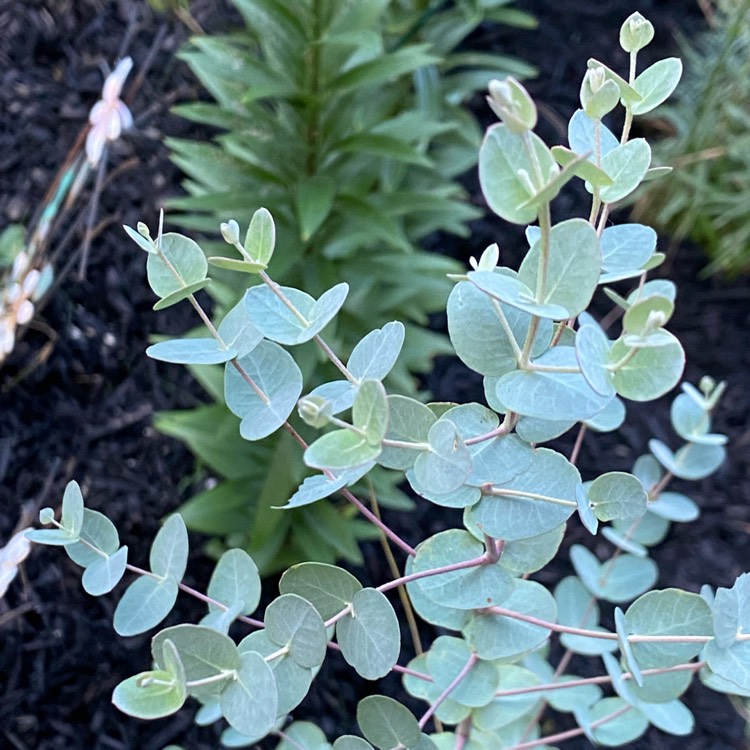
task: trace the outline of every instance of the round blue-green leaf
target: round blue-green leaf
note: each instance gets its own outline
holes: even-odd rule
[[[103,558],[101,557],[86,568],[82,577],[82,584],[87,593],[94,596],[99,596],[109,592],[119,583],[126,570],[128,549],[126,545],[114,553]]]
[[[397,747],[413,748],[417,746],[421,739],[421,730],[417,721],[409,709],[393,699],[385,696],[373,695],[365,698],[359,702],[357,709],[357,721],[364,737],[376,747],[382,750],[390,750]]]
[[[601,265],[601,254],[598,237],[594,228],[584,219],[570,219],[553,226],[550,234],[548,259],[546,265],[546,281],[542,298],[534,297],[537,303],[547,306],[559,306],[565,310],[567,318],[575,317],[588,307],[599,280]],[[522,262],[518,277],[529,289],[537,290],[542,244],[540,237],[534,244]]]
[[[306,696],[312,683],[315,671],[301,666],[287,654],[275,658],[269,662],[276,682],[278,693],[278,702],[277,711],[279,717],[283,717],[299,705]],[[258,630],[245,637],[238,645],[239,654],[254,651],[266,657],[279,652],[279,646],[270,639],[264,630]]]
[[[373,746],[368,742],[362,738],[355,735],[342,735],[334,741],[332,746],[333,750],[372,750]]]
[[[726,436],[717,434],[710,434],[711,422],[710,415],[704,403],[699,403],[687,393],[681,393],[673,400],[670,413],[672,424],[676,432],[685,440],[702,444],[713,444],[724,445],[728,440]]]
[[[507,272],[503,268],[496,272],[484,271],[470,271],[467,275],[470,281],[492,298],[532,315],[551,320],[559,320],[569,317],[566,308],[560,305],[552,303],[545,303],[536,299],[534,290],[514,274]]]
[[[164,299],[176,292],[180,292],[187,286],[201,282],[205,279],[208,266],[205,255],[197,243],[182,235],[175,233],[166,233],[160,237],[160,247],[161,253],[149,253],[147,260],[147,275],[149,284],[156,295]],[[166,262],[161,256],[166,257]]]
[[[657,314],[661,320],[660,326],[664,326],[670,319],[674,310],[674,301],[666,297],[655,295],[651,295],[640,299],[633,303],[625,312],[623,319],[623,331],[639,336],[647,336],[652,328],[652,317]]]
[[[170,576],[160,580],[147,575],[137,579],[127,588],[114,613],[113,624],[116,631],[119,635],[126,636],[134,635],[145,632],[160,623],[171,611],[176,601],[178,593],[177,581]]]
[[[597,742],[607,747],[617,747],[633,741],[646,732],[649,723],[647,718],[641,713],[634,709],[630,709],[611,720],[592,728],[593,735]],[[621,698],[615,696],[604,698],[589,709],[588,718],[593,723],[628,706]]]
[[[588,160],[594,163],[596,150],[595,122],[581,109],[577,109],[568,124],[568,137],[570,148],[578,154],[589,154]],[[605,155],[615,149],[619,144],[617,137],[603,124],[599,122],[601,155]]]
[[[454,286],[447,303],[448,331],[457,356],[470,368],[486,376],[500,376],[516,367],[516,354],[509,334],[502,322],[502,316],[507,321],[508,327],[519,348],[523,346],[531,320],[530,314],[492,298],[472,282],[463,281]],[[552,324],[548,319],[542,319],[535,340],[533,354],[541,354],[547,347],[551,338]]]
[[[576,334],[575,345],[576,357],[583,376],[594,391],[604,396],[614,396],[615,392],[612,373],[608,368],[611,343],[598,325],[588,324],[581,327]]]
[[[369,588],[357,591],[352,598],[352,612],[337,623],[337,639],[345,659],[363,678],[371,680],[378,679],[386,675],[397,661],[400,651],[400,626],[394,611],[385,595],[375,589]]]
[[[473,713],[473,724],[481,730],[490,731],[495,731],[526,715],[536,708],[542,699],[540,693],[532,692],[521,694],[496,698]],[[535,687],[541,683],[541,679],[529,669],[517,665],[507,664],[499,664],[495,666],[498,676],[498,690],[502,691]]]
[[[685,358],[682,347],[677,339],[667,331],[661,331],[671,341],[666,346],[640,348],[623,366],[613,372],[613,382],[618,394],[633,401],[649,401],[655,399],[669,391],[679,382],[684,368]],[[609,358],[613,364],[619,361],[630,351],[630,347],[621,339],[613,343]]]
[[[152,640],[151,649],[153,659],[159,669],[167,667],[164,655],[164,644],[168,640],[174,645],[184,669],[186,680],[190,682],[199,681],[212,676],[238,668],[240,660],[236,645],[228,636],[210,628],[197,625],[183,624],[168,628],[158,633]],[[189,688],[189,693],[205,702],[216,700],[226,683],[222,681]]]
[[[316,725],[311,722],[305,721],[296,721],[284,728],[282,741],[276,746],[276,750],[330,750],[331,746],[322,730]]]
[[[498,437],[468,446],[472,460],[472,471],[465,483],[480,488],[484,483],[502,484],[510,481],[516,476],[527,469],[533,459],[533,449],[516,435],[511,434],[503,437]]]
[[[397,395],[388,396],[388,404],[389,420],[385,438],[409,443],[422,444],[427,443],[430,428],[437,420],[433,412],[424,404],[408,397]],[[385,467],[404,471],[412,467],[419,453],[419,449],[403,448],[397,448],[385,446],[378,458],[378,463]]]
[[[632,111],[634,115],[641,115],[651,111],[666,100],[672,93],[679,82],[682,72],[682,63],[680,59],[672,57],[661,60],[648,67],[636,77],[633,86],[641,96],[641,100],[633,104]]]
[[[552,690],[545,693],[546,700],[552,708],[558,711],[567,712],[572,712],[583,706],[588,707],[600,700],[603,694],[601,689],[596,684],[591,684]],[[563,684],[581,679],[573,675],[563,675],[552,681]]]
[[[341,429],[324,434],[312,443],[306,450],[304,454],[304,460],[307,465],[313,468],[334,470],[355,468],[378,458],[381,450],[380,445],[373,445],[369,443],[364,435],[357,431],[349,429]]]
[[[678,522],[687,522],[692,521],[698,518],[700,514],[700,510],[696,503],[686,496],[680,493],[664,491],[660,493],[657,499],[649,503],[648,508],[649,511],[666,520]]]
[[[629,521],[621,521],[617,520],[613,522],[612,528],[616,530],[619,535],[626,537],[633,543],[647,547],[653,546],[663,541],[669,529],[670,523],[665,519],[648,511],[639,521],[636,525]]]
[[[613,180],[613,185],[603,188],[600,192],[601,200],[607,204],[616,202],[624,198],[636,189],[643,179],[651,163],[651,150],[646,140],[642,138],[637,138],[620,145],[602,157],[602,167]]]
[[[549,531],[537,536],[517,540],[505,541],[500,561],[500,565],[515,576],[527,575],[542,569],[555,555],[562,541],[565,531],[565,524],[563,523]]]
[[[624,532],[612,526],[605,526],[602,530],[602,535],[609,541],[620,549],[633,555],[639,557],[648,557],[648,551],[645,546],[633,540],[631,528],[634,525],[630,522],[622,522],[626,528]]]
[[[562,579],[555,588],[554,595],[557,606],[558,622],[566,626],[606,632],[599,624],[600,612],[598,604],[578,577],[569,576]],[[562,645],[575,653],[594,656],[612,652],[617,649],[617,641],[567,633],[563,633],[560,637]]]
[[[696,443],[689,443],[683,446],[674,454],[660,441],[652,439],[649,443],[649,448],[663,466],[677,477],[689,480],[695,480],[705,478],[715,472],[726,458],[726,449],[721,445],[708,445]]]
[[[691,711],[679,700],[672,700],[667,702],[655,703],[644,702],[638,705],[638,710],[645,715],[649,722],[662,731],[678,736],[686,736],[691,735],[695,727],[695,718]]]
[[[570,552],[570,557],[576,572],[592,595],[615,604],[632,600],[651,588],[658,578],[658,567],[649,557],[644,559],[626,554],[602,564],[594,554],[581,545],[572,545]]]
[[[456,570],[419,579],[422,592],[438,603],[449,602],[451,607],[459,609],[473,609],[501,604],[513,589],[513,577],[497,563]],[[474,559],[484,554],[484,547],[469,532],[458,529],[451,529],[434,535],[418,546],[413,572],[418,573]]]
[[[591,429],[598,432],[611,432],[619,428],[624,422],[626,415],[626,410],[624,404],[620,398],[614,396],[602,410],[592,417],[583,420],[584,424]]]
[[[69,557],[80,566],[86,567],[102,559],[102,556],[88,546],[84,541],[108,555],[114,554],[119,549],[119,537],[116,527],[106,516],[99,512],[85,508],[80,535],[82,541],[66,545],[65,550]]]
[[[267,607],[264,620],[268,637],[279,646],[288,646],[291,658],[302,667],[309,668],[319,667],[325,659],[327,640],[326,630],[323,620],[313,605],[305,599],[295,594],[283,594]]]
[[[600,240],[602,255],[602,275],[599,283],[607,283],[641,274],[643,266],[652,256],[656,248],[657,236],[655,231],[650,227],[639,224],[623,224],[607,227],[603,230]]]
[[[340,567],[316,562],[307,562],[292,566],[283,574],[279,583],[280,594],[296,594],[312,603],[324,620],[331,618],[352,603],[355,594],[362,589],[361,583],[350,573]]]
[[[112,699],[113,704],[121,711],[126,714],[137,718],[150,720],[166,717],[175,713],[183,706],[187,696],[185,686],[169,672],[160,670],[152,670],[135,675],[119,683],[113,692]],[[150,680],[158,680],[159,684],[155,684]],[[161,684],[165,682],[170,684]]]
[[[235,679],[228,681],[220,695],[220,703],[223,715],[229,723],[236,731],[259,740],[270,732],[274,727],[278,713],[278,695],[273,671],[263,657],[256,652],[247,652],[240,655],[240,663]]]
[[[432,644],[427,654],[427,667],[434,680],[434,687],[440,694],[450,686],[462,671],[471,658],[475,656],[472,650],[463,639],[450,636],[439,636]],[[464,677],[450,692],[449,699],[462,705],[474,708],[485,706],[492,701],[499,684],[499,674],[496,666],[486,661],[476,660]]]
[[[438,602],[428,596],[423,590],[421,584],[424,579],[418,579],[407,583],[407,589],[412,605],[422,619],[435,625],[453,630],[459,631],[465,624],[469,616],[469,611],[451,607],[448,602]],[[414,557],[408,557],[404,571],[408,575],[414,572]]]
[[[147,348],[146,352],[147,356],[161,361],[184,364],[217,364],[226,362],[238,356],[237,350],[232,348],[224,348],[215,338],[186,338],[184,339],[176,339],[160,342]]]
[[[225,372],[225,400],[230,410],[242,419],[240,433],[246,440],[258,440],[269,435],[282,426],[292,412],[302,392],[303,380],[302,375],[292,356],[278,345],[264,340],[247,356],[236,362],[265,396],[264,400],[232,364],[227,364]]]
[[[386,324],[381,328],[373,330],[357,343],[352,352],[347,363],[347,368],[353,377],[359,380],[369,379],[382,380],[390,371],[395,364],[402,349],[405,333],[405,329],[402,323],[394,321]]]
[[[520,656],[540,646],[548,637],[551,632],[549,628],[507,616],[489,612],[485,614],[478,614],[467,623],[463,630],[463,635],[480,658],[490,660],[500,659],[516,661]],[[502,604],[502,608],[525,615],[550,622],[556,622],[556,606],[553,597],[542,585],[532,581],[520,579],[515,581],[514,589]]]
[[[219,336],[227,347],[236,350],[238,357],[243,357],[249,354],[263,339],[262,334],[253,326],[246,306],[242,299],[224,317],[217,330]]]
[[[595,392],[580,372],[568,372],[517,370],[504,375],[497,381],[496,396],[508,409],[531,417],[559,421],[576,421],[592,417],[601,411],[611,401],[612,396],[603,396]],[[579,369],[574,347],[560,345],[550,349],[532,363],[542,366]]]
[[[548,532],[564,523],[576,509],[576,486],[580,481],[580,476],[576,468],[561,454],[545,448],[535,450],[532,460],[527,469],[508,483],[494,487],[495,495],[487,495],[469,512],[470,520],[485,533],[494,538],[509,541],[537,536]]]
[[[281,344],[290,345],[300,344],[312,338],[316,334],[312,329],[312,310],[315,303],[314,298],[304,292],[293,288],[280,286],[279,291],[296,310],[298,315],[290,309],[269,286],[262,284],[250,288],[246,293],[243,300],[253,325],[266,338]]]
[[[440,494],[449,493],[462,485],[471,472],[471,454],[458,433],[455,424],[448,419],[442,418],[432,425],[428,434],[429,451],[420,452],[414,464],[414,472],[418,482],[428,490]]]
[[[556,163],[550,151],[539,137],[532,133],[528,134],[534,161],[527,152],[524,137],[512,132],[504,123],[489,127],[480,150],[479,161],[479,174],[482,191],[491,209],[503,219],[516,224],[530,224],[537,217],[538,207],[533,205],[520,206],[533,196],[519,176],[519,170],[523,170],[530,176],[536,174],[536,164],[542,175],[549,175],[553,169],[557,169]]]
[[[587,494],[592,508],[597,518],[602,521],[608,521],[616,519],[634,520],[644,515],[646,511],[648,497],[639,480],[631,474],[623,472],[608,472],[597,477],[587,488]]]
[[[163,578],[172,577],[178,584],[182,579],[186,569],[189,550],[186,526],[181,516],[177,512],[168,517],[154,539],[150,553],[150,563],[151,571],[156,575]]]
[[[256,565],[250,556],[242,549],[229,549],[222,554],[212,574],[206,593],[213,599],[227,606],[238,603],[242,605],[240,613],[247,615],[254,612],[260,600],[261,588],[260,579]],[[215,604],[209,603],[209,611],[213,612],[222,609]]]
[[[460,486],[452,491],[444,493],[436,492],[423,486],[418,480],[413,469],[408,469],[405,475],[411,487],[415,493],[433,503],[442,507],[455,508],[465,508],[475,504],[481,499],[481,490],[477,487],[470,486],[466,484]]]
[[[665,589],[661,591],[650,591],[637,599],[628,607],[626,614],[629,632],[633,635],[713,635],[713,621],[710,608],[701,596],[676,589]],[[669,667],[689,661],[701,651],[703,643],[632,643],[633,654],[642,668]]]

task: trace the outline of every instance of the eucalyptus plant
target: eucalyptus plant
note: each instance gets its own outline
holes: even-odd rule
[[[426,327],[429,315],[444,309],[451,285],[445,274],[461,271],[454,260],[423,247],[426,236],[439,232],[466,236],[468,221],[480,215],[456,177],[475,165],[482,130],[462,103],[495,76],[532,74],[534,68],[504,55],[456,50],[463,40],[484,20],[529,25],[531,19],[502,0],[375,0],[363,3],[346,0],[297,0],[293,9],[283,0],[233,0],[245,24],[231,33],[196,37],[180,54],[213,100],[178,104],[175,112],[195,123],[221,129],[212,139],[168,139],[174,162],[184,171],[186,195],[169,203],[173,223],[205,234],[202,246],[210,256],[221,252],[217,226],[231,216],[248,223],[255,206],[264,205],[274,214],[279,243],[285,250],[273,265],[277,281],[318,296],[335,283],[345,282],[351,287],[335,330],[328,333],[340,356],[347,356],[369,330],[395,318],[404,321],[408,345],[389,375],[389,383],[403,394],[417,394],[416,373],[428,371],[434,356],[452,352],[447,337]],[[236,419],[225,404],[219,368],[190,365],[213,402],[196,408],[157,414],[156,428],[187,443],[200,463],[198,493],[180,510],[189,527],[215,536],[212,549],[241,546],[251,553],[266,574],[303,559],[362,563],[356,540],[366,537],[369,529],[327,503],[280,516],[271,509],[291,497],[305,470],[291,441],[277,435],[251,445],[239,438]],[[237,304],[246,291],[247,278],[216,268],[209,292],[220,317]],[[331,366],[308,344],[298,355],[311,387],[331,379]],[[381,504],[409,508],[409,501],[381,471],[371,473]],[[290,470],[267,472],[268,461]]]
[[[342,567],[315,562],[295,564],[281,576],[278,596],[258,615],[262,584],[252,557],[239,548],[223,553],[203,595],[182,583],[188,556],[187,531],[178,513],[169,517],[154,539],[147,569],[133,566],[113,524],[97,511],[85,508],[80,486],[71,481],[65,492],[60,520],[46,507],[39,520],[56,528],[29,532],[33,541],[61,546],[83,569],[83,588],[97,596],[112,590],[128,571],[137,575],[116,606],[113,627],[123,637],[147,632],[167,617],[181,589],[206,601],[208,611],[199,624],[179,624],[159,631],[151,641],[151,666],[118,684],[112,700],[124,713],[143,718],[167,717],[193,698],[200,704],[197,723],[229,722],[221,740],[226,747],[248,746],[271,734],[282,748],[361,750],[551,747],[582,734],[601,746],[625,745],[653,726],[676,735],[691,733],[695,720],[680,698],[695,675],[715,691],[750,696],[750,573],[717,590],[653,589],[659,573],[648,549],[663,539],[672,522],[689,522],[699,514],[695,502],[669,486],[672,479],[694,480],[710,475],[724,461],[726,437],[711,431],[711,418],[724,388],[706,376],[696,387],[686,382],[672,403],[671,423],[682,443],[676,451],[654,439],[632,468],[583,478],[571,457],[542,444],[578,425],[579,433],[615,430],[626,416],[623,400],[649,401],[668,393],[682,377],[684,355],[678,340],[665,328],[674,307],[675,287],[669,280],[646,280],[647,271],[659,263],[654,231],[638,224],[610,225],[609,210],[651,173],[648,142],[628,137],[633,117],[658,106],[678,84],[679,60],[665,59],[637,74],[637,53],[653,36],[653,26],[636,12],[624,22],[619,41],[632,60],[625,77],[591,59],[581,90],[581,107],[569,122],[568,145],[549,148],[533,133],[537,109],[523,87],[512,78],[490,84],[490,105],[502,121],[489,128],[480,151],[480,179],[488,202],[502,218],[527,228],[528,250],[518,272],[499,265],[499,247],[491,245],[455,281],[448,303],[449,335],[459,357],[484,378],[486,404],[424,403],[383,386],[404,344],[404,326],[394,320],[367,333],[344,361],[329,343],[328,333],[350,290],[343,282],[317,296],[279,284],[268,274],[276,243],[274,220],[266,209],[257,209],[243,238],[236,220],[221,225],[231,252],[207,258],[193,239],[159,230],[154,240],[145,224],[125,230],[147,254],[148,280],[162,308],[188,299],[211,335],[158,342],[146,353],[168,363],[223,364],[225,401],[239,418],[242,438],[253,441],[283,429],[315,473],[303,481],[284,508],[304,507],[338,492],[388,540],[404,569],[377,586],[366,586]],[[328,738],[312,723],[290,721],[325,659],[335,650],[366,681],[397,671],[408,694],[428,705],[418,718],[397,695],[368,695],[355,711],[360,734]],[[462,525],[416,540],[402,538],[349,488],[376,466],[406,479],[415,494],[438,508],[462,509]],[[217,324],[200,306],[194,292],[209,285],[208,264],[260,279]],[[580,544],[569,548],[574,572],[551,588],[529,578],[555,558],[568,525],[579,524],[612,543],[613,554],[604,561]],[[408,663],[402,663],[401,626],[390,597],[405,586],[408,608],[442,633]],[[590,216],[552,223],[549,205],[567,181],[584,179],[592,195]],[[632,290],[609,294],[624,315],[615,339],[586,311],[599,285],[627,282]],[[309,390],[294,354],[309,341],[329,359],[338,376]],[[582,678],[568,671],[572,654],[601,661],[601,676]],[[572,715],[578,728],[545,734],[547,708]],[[625,108],[624,129],[618,139],[602,120],[619,103]],[[551,663],[550,639],[558,637],[565,656]],[[249,632],[238,644],[228,633],[233,622]]]

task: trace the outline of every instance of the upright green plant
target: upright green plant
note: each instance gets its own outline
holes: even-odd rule
[[[714,28],[701,34],[695,41],[684,40],[682,46],[686,64],[685,80],[675,101],[657,111],[674,133],[657,145],[656,155],[663,163],[676,167],[668,177],[648,186],[637,206],[637,215],[670,233],[677,243],[688,237],[703,247],[711,260],[707,272],[746,273],[750,268],[750,210],[746,197],[750,188],[750,2],[746,0],[719,1]]]
[[[442,309],[451,287],[445,274],[461,270],[451,259],[419,249],[419,241],[437,231],[466,235],[466,221],[479,215],[455,178],[475,163],[481,132],[461,101],[502,71],[528,74],[530,67],[497,55],[456,52],[455,47],[484,19],[528,22],[528,17],[505,8],[507,1],[467,2],[301,0],[293,5],[277,0],[234,0],[246,23],[244,30],[226,36],[198,36],[182,55],[216,102],[180,105],[176,111],[192,120],[226,130],[211,143],[171,139],[175,162],[186,172],[188,197],[171,201],[176,223],[211,234],[231,215],[247,222],[254,206],[265,205],[275,217],[280,252],[275,275],[282,284],[301,286],[316,297],[334,283],[346,280],[351,290],[330,340],[343,357],[365,333],[395,317],[406,322],[406,353],[388,377],[402,393],[417,393],[413,373],[429,369],[433,355],[451,351],[446,338],[425,328],[429,313]],[[189,527],[220,536],[253,552],[264,571],[302,559],[361,561],[355,540],[364,530],[323,506],[280,517],[270,506],[284,504],[306,473],[289,440],[276,437],[251,447],[239,439],[236,420],[223,403],[220,373],[193,368],[216,402],[208,407],[157,416],[156,427],[187,442],[219,483],[194,498],[182,510]],[[238,303],[247,286],[226,262],[210,288],[221,316]],[[306,346],[302,367],[312,386],[322,382],[333,372],[312,346]],[[406,507],[408,500],[374,474],[381,503]],[[266,470],[268,464],[291,467],[287,473]],[[216,252],[216,245],[207,241],[206,250]]]
[[[78,484],[67,485],[60,522],[47,507],[39,519],[58,528],[28,533],[37,542],[61,546],[82,567],[84,588],[96,596],[112,589],[127,570],[139,574],[116,606],[113,626],[123,636],[155,627],[170,612],[180,589],[204,599],[210,609],[199,625],[181,624],[161,630],[152,640],[152,666],[116,686],[113,703],[134,717],[155,718],[173,714],[192,696],[201,704],[198,723],[229,722],[221,741],[228,747],[250,746],[271,733],[285,750],[433,750],[550,747],[582,734],[601,746],[622,746],[642,735],[650,724],[677,736],[691,733],[695,720],[680,698],[696,672],[711,689],[750,696],[750,574],[742,574],[731,587],[692,593],[672,588],[651,591],[659,573],[647,550],[666,535],[670,522],[694,520],[699,508],[686,495],[666,489],[672,479],[700,479],[714,472],[725,458],[725,437],[711,432],[711,419],[724,387],[705,377],[697,388],[687,383],[671,405],[671,424],[683,443],[676,452],[654,439],[630,472],[610,471],[583,479],[571,458],[540,444],[580,423],[580,430],[616,430],[625,414],[622,398],[645,402],[667,393],[681,378],[684,359],[679,341],[664,328],[673,310],[675,287],[669,280],[646,281],[647,269],[659,262],[654,230],[638,224],[610,225],[608,212],[650,173],[650,148],[644,139],[628,139],[633,116],[649,112],[672,92],[682,71],[678,59],[661,60],[636,76],[637,52],[653,38],[652,26],[637,12],[624,23],[619,40],[632,59],[627,79],[592,59],[581,90],[582,108],[569,120],[568,147],[548,148],[533,132],[537,109],[515,79],[490,84],[491,106],[503,121],[489,129],[480,151],[480,177],[487,200],[501,218],[528,226],[529,249],[518,272],[498,266],[499,249],[493,244],[456,281],[447,305],[451,340],[460,359],[484,377],[487,404],[430,403],[387,392],[384,383],[404,344],[404,326],[393,321],[364,335],[345,364],[331,349],[326,332],[345,302],[350,287],[339,283],[317,297],[276,283],[266,272],[275,248],[274,222],[266,209],[256,211],[242,242],[235,222],[224,226],[224,238],[238,252],[209,261],[257,275],[260,280],[216,326],[194,297],[195,290],[208,284],[206,256],[195,242],[181,235],[126,229],[148,256],[148,278],[163,307],[188,298],[212,336],[161,341],[147,350],[156,359],[184,363],[224,363],[226,402],[241,419],[241,433],[250,441],[283,428],[315,474],[305,480],[285,507],[308,506],[337,491],[387,537],[405,562],[403,574],[370,588],[342,568],[314,562],[292,566],[280,579],[278,595],[257,618],[261,581],[251,556],[236,548],[220,557],[204,596],[181,583],[189,553],[186,529],[178,513],[169,517],[152,543],[149,571],[130,565],[114,526],[100,513],[85,508]],[[419,719],[394,696],[370,695],[356,707],[361,737],[347,735],[330,742],[311,722],[289,722],[289,713],[303,700],[328,652],[335,650],[367,681],[398,671],[408,694],[429,704]],[[429,536],[414,547],[365,506],[348,487],[377,466],[405,477],[415,492],[434,506],[463,509],[463,526]],[[553,558],[574,515],[587,530],[612,542],[613,554],[604,562],[580,544],[569,550],[575,572],[551,589],[529,578]],[[403,586],[420,618],[446,631],[406,665],[399,664],[401,627],[386,593]],[[609,292],[624,310],[621,333],[612,341],[586,310],[599,285],[631,278],[635,286],[626,297]],[[551,223],[550,202],[575,175],[588,182],[593,197],[590,216]],[[305,395],[304,376],[292,353],[310,341],[332,362],[337,378]],[[567,672],[572,653],[601,659],[605,675],[583,679]],[[546,707],[573,715],[578,728],[541,736]],[[625,107],[625,126],[619,138],[601,121],[619,102]],[[554,633],[566,651],[560,663],[550,664],[549,642]],[[234,621],[251,630],[238,645],[226,634]],[[614,630],[601,625],[601,603],[613,615]],[[307,427],[324,432],[308,443],[299,432]]]

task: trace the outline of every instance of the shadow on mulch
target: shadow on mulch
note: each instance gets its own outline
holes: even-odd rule
[[[199,393],[183,370],[157,365],[142,354],[153,331],[182,331],[195,322],[181,307],[154,314],[142,256],[117,227],[143,219],[154,226],[157,208],[181,180],[178,171],[168,162],[163,136],[196,134],[195,127],[168,114],[171,103],[200,96],[200,89],[174,55],[186,32],[134,0],[57,0],[0,2],[0,224],[29,220],[101,90],[102,67],[127,52],[139,67],[161,32],[161,45],[132,106],[137,127],[112,148],[111,180],[103,193],[99,215],[105,221],[94,242],[84,282],[67,277],[43,313],[43,320],[58,336],[45,359],[0,399],[0,540],[7,539],[20,519],[33,520],[40,505],[57,505],[67,479],[77,478],[91,507],[104,511],[115,522],[135,561],[143,560],[161,518],[181,503],[181,480],[192,472],[192,456],[180,445],[157,434],[149,425],[152,412],[195,404]],[[174,741],[194,750],[218,748],[217,729],[192,726],[192,707],[169,719],[147,723],[125,717],[110,705],[111,690],[122,678],[149,667],[148,635],[125,639],[115,636],[111,623],[116,597],[91,598],[80,587],[80,570],[59,550],[36,547],[0,606],[0,745],[19,750],[157,750]],[[684,248],[669,272],[679,288],[677,311],[671,325],[689,355],[686,376],[694,384],[704,373],[729,382],[715,428],[732,436],[729,461],[713,478],[681,487],[701,504],[702,517],[692,525],[676,525],[654,554],[661,570],[660,586],[676,585],[696,592],[702,583],[725,587],[750,566],[750,473],[748,467],[750,396],[750,349],[747,345],[750,293],[746,279],[733,284],[697,278],[704,261],[697,249]],[[558,127],[575,110],[584,54],[623,64],[615,33],[633,7],[621,0],[599,3],[541,0],[522,3],[542,20],[538,32],[479,31],[474,45],[500,48],[535,63],[542,73],[528,88],[542,104],[542,135],[559,141]],[[698,724],[694,736],[674,739],[652,729],[633,749],[729,750],[744,747],[744,724],[725,698],[696,684],[686,696]],[[623,432],[585,441],[580,463],[584,478],[597,467],[628,469],[653,436],[675,445],[668,423],[669,398],[633,409]],[[317,719],[330,738],[354,728],[341,722],[361,696],[350,672],[335,657],[325,667],[299,716]],[[640,9],[658,28],[654,49],[669,49],[674,29],[695,28],[702,20],[693,1],[665,2],[640,2]],[[440,362],[428,383],[438,396],[476,398],[478,382],[454,361]],[[504,248],[518,246],[518,236],[498,221],[478,222],[471,247],[452,238],[449,253],[465,259],[495,240]],[[31,329],[0,377],[6,386],[46,343],[46,331]],[[193,4],[197,20],[212,29],[222,28],[232,16],[223,1],[199,0]],[[195,554],[188,569],[198,588],[204,586],[212,565]],[[167,624],[203,615],[202,604],[183,600]],[[441,528],[431,507],[422,511],[424,524],[395,517],[394,525]],[[552,579],[568,572],[562,560],[539,576]],[[576,209],[574,193],[554,207],[563,215]],[[368,574],[377,580],[380,562],[368,555]],[[569,541],[583,541],[585,534],[572,529]],[[574,741],[565,748],[588,747],[586,742]]]

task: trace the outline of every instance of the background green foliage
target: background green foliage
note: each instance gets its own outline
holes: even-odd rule
[[[480,215],[455,178],[475,163],[481,130],[462,103],[491,78],[509,73],[521,77],[534,74],[530,65],[498,55],[456,49],[483,20],[529,26],[534,20],[500,0],[433,2],[422,0],[377,0],[365,3],[342,0],[300,0],[292,10],[281,0],[234,0],[246,27],[228,35],[196,37],[182,55],[215,101],[184,104],[175,109],[187,119],[223,130],[211,143],[172,138],[173,159],[185,171],[187,196],[170,203],[170,222],[214,236],[219,223],[232,215],[245,224],[256,206],[265,205],[275,217],[278,237],[275,277],[282,284],[303,286],[313,297],[345,278],[351,290],[336,327],[326,335],[344,357],[364,333],[395,318],[407,323],[406,347],[389,381],[399,392],[415,394],[414,372],[427,370],[434,355],[450,351],[446,337],[424,329],[429,313],[442,309],[451,286],[445,274],[459,270],[448,258],[419,249],[423,238],[438,231],[466,235],[468,221]],[[220,372],[200,365],[192,369],[215,403],[189,411],[161,413],[156,427],[186,442],[219,484],[196,496],[181,509],[189,526],[251,550],[262,569],[285,566],[297,559],[359,559],[356,539],[364,530],[325,505],[282,516],[269,507],[284,504],[305,473],[284,436],[251,446],[238,435],[236,418],[224,407]],[[211,292],[220,316],[237,303],[247,280],[213,268]],[[326,366],[310,345],[302,356],[304,374],[319,381]],[[405,506],[407,500],[375,474],[380,502]],[[210,256],[220,245],[207,240],[201,244]]]
[[[649,183],[637,207],[638,215],[671,235],[676,243],[688,237],[702,246],[711,258],[708,272],[744,273],[750,270],[750,208],[747,197],[750,187],[750,2],[746,0],[724,0],[718,4],[714,28],[690,40],[682,39],[682,55],[686,63],[686,73],[673,102],[657,111],[675,133],[655,146],[655,156],[660,162],[675,168],[666,178]]]

